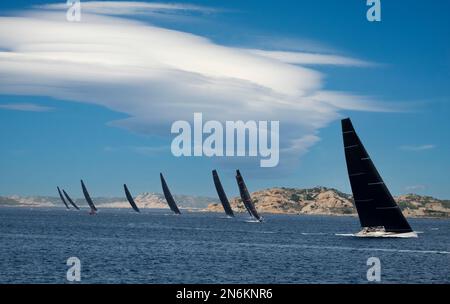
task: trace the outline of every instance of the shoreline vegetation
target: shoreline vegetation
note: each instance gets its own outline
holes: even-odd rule
[[[251,193],[257,211],[265,214],[318,215],[345,216],[356,216],[356,212],[351,195],[332,188],[320,187],[305,189],[279,187],[261,190]],[[414,194],[407,194],[394,197],[406,217],[421,218],[450,218],[450,200],[442,200],[431,197]],[[44,196],[0,196],[0,207],[60,207],[65,208],[63,204],[58,197]],[[218,199],[209,197],[182,195],[173,195],[181,208],[196,211],[224,213],[223,208]],[[142,193],[135,197],[136,204],[142,209],[151,208],[164,209],[168,207],[163,195],[158,193]],[[99,208],[131,208],[125,197],[98,197],[93,199]],[[246,211],[240,198],[230,198],[231,207],[235,213],[245,213]],[[86,203],[82,198],[75,201],[85,208]]]

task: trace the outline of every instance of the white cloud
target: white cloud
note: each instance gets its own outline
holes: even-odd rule
[[[293,64],[304,65],[327,65],[348,66],[365,67],[374,66],[374,64],[366,61],[361,60],[337,55],[323,54],[314,53],[298,52],[273,51],[255,50],[250,50],[248,51],[258,55],[277,60],[281,62]]]
[[[426,186],[424,185],[414,185],[410,186],[406,186],[405,189],[407,191],[422,191],[426,189]]]
[[[38,112],[46,112],[51,111],[54,109],[53,108],[45,106],[35,104],[27,103],[9,103],[7,104],[0,104],[0,109],[11,110],[19,111]]]
[[[427,144],[423,145],[405,145],[400,147],[400,149],[408,151],[421,151],[430,150],[436,148],[436,146],[432,144]]]
[[[49,96],[57,99],[101,105],[115,111],[128,114],[128,118],[110,124],[137,132],[170,137],[170,124],[176,120],[192,120],[193,112],[202,112],[205,120],[280,120],[282,156],[280,160],[296,158],[305,153],[316,141],[317,130],[340,117],[340,110],[380,111],[386,109],[366,97],[338,92],[327,91],[324,87],[323,75],[317,71],[304,65],[324,64],[366,66],[366,62],[345,57],[297,52],[272,52],[223,46],[197,35],[168,29],[116,16],[109,16],[111,11],[123,14],[139,7],[164,9],[161,4],[113,2],[83,2],[82,22],[67,22],[64,10],[50,6],[16,16],[0,17],[0,50],[8,50],[0,52],[0,94],[15,94]],[[174,5],[179,8],[194,9],[188,6]]]
[[[147,15],[160,12],[193,12],[210,13],[217,12],[217,10],[212,8],[201,6],[187,4],[171,3],[160,3],[154,2],[150,3],[146,2],[120,1],[81,1],[82,13],[112,15]],[[36,5],[35,8],[49,10],[66,10],[68,6],[64,3],[54,3],[52,4]]]

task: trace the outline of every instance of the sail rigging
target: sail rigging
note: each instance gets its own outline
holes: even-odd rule
[[[243,178],[239,170],[237,170],[236,173],[236,178],[238,185],[240,193],[241,198],[246,208],[250,215],[259,221],[262,221],[262,219],[257,212],[249,193]]]
[[[223,206],[225,213],[229,216],[234,218],[234,214],[229,202],[229,201],[223,188],[216,170],[212,171],[214,183],[220,200]]]
[[[124,189],[126,196],[127,199],[131,206],[136,212],[140,212],[140,211],[135,202],[131,194],[128,189],[127,185],[125,183],[124,185]]]
[[[171,210],[176,214],[181,214],[180,210],[179,210],[173,197],[162,174],[163,173],[160,173],[160,177],[164,195],[167,202]]]
[[[58,192],[61,199],[67,209],[70,209],[68,205],[63,196],[59,187],[57,187]]]
[[[64,189],[62,191],[64,195],[69,202],[76,210],[80,210],[80,209],[74,202],[66,192]]]
[[[88,204],[91,209],[91,214],[96,214],[94,213],[98,210],[97,209],[94,204],[87,190],[83,181],[82,179],[81,182],[83,193]]]
[[[342,120],[342,129],[345,155],[350,182],[357,211],[362,228],[366,228],[383,227],[385,232],[400,233],[412,232],[411,228],[378,172],[376,168],[354,129],[351,120],[348,118]]]

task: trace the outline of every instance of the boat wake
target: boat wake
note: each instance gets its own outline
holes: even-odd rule
[[[249,219],[244,221],[247,223],[262,223],[262,221],[254,219]]]
[[[227,216],[223,217],[224,216],[218,218],[221,219],[230,219],[230,220],[235,218],[231,216]]]

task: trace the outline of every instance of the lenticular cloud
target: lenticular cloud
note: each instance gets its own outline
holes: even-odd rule
[[[43,6],[15,15],[0,18],[0,94],[13,94],[47,96],[66,101],[89,103],[103,106],[115,111],[127,114],[128,118],[110,123],[135,132],[169,135],[170,126],[174,120],[192,120],[193,112],[202,112],[205,120],[279,120],[281,128],[281,163],[285,159],[297,158],[319,139],[315,136],[317,131],[339,117],[339,110],[380,110],[369,100],[340,92],[326,91],[321,74],[311,67],[321,64],[367,66],[361,60],[323,54],[288,53],[223,46],[197,35],[168,29],[145,22],[130,19],[129,13],[145,10],[202,11],[202,7],[176,6],[147,6],[131,2],[120,2],[120,9],[124,16],[119,16],[110,2],[83,2],[82,22],[67,22],[64,7]]]

